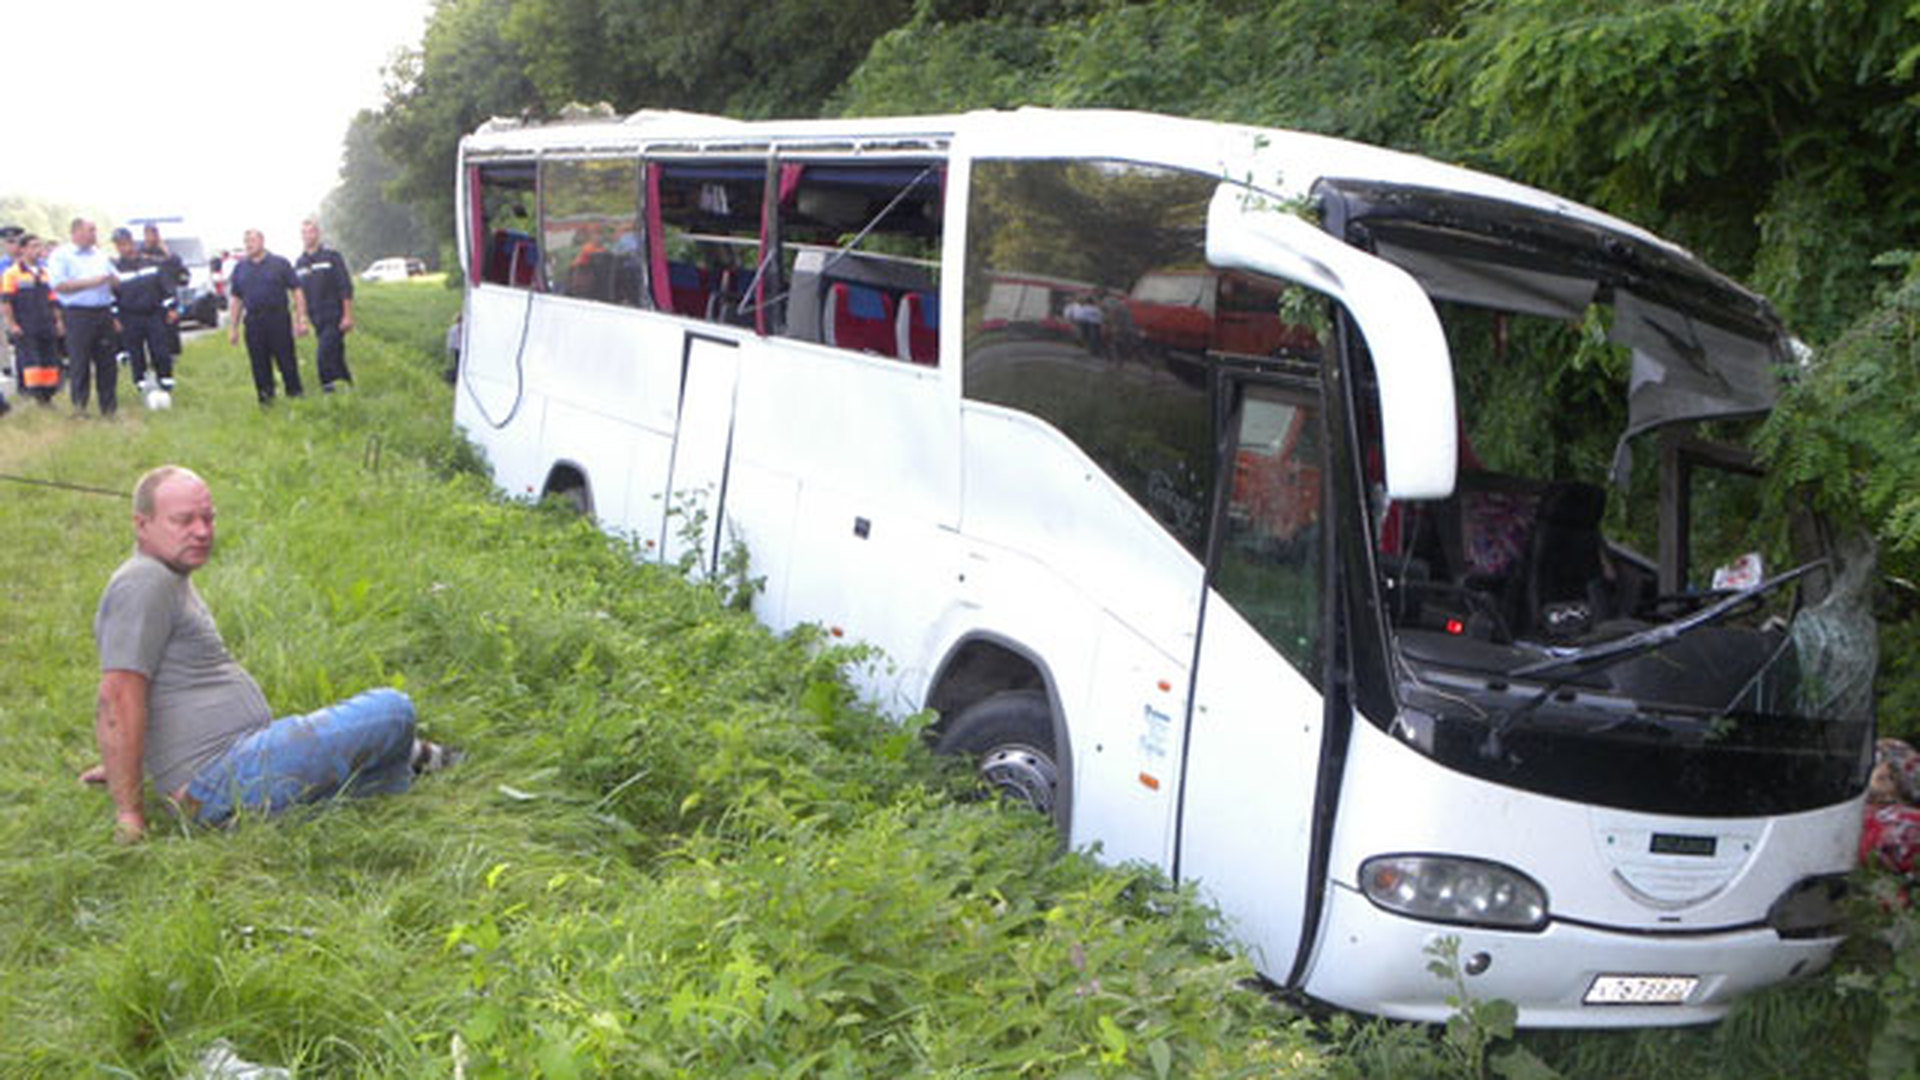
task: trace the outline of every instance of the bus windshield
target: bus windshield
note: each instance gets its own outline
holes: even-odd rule
[[[1377,188],[1342,190],[1348,239],[1410,272],[1436,303],[1452,358],[1458,408],[1458,484],[1448,499],[1387,501],[1373,484],[1372,554],[1396,712],[1376,719],[1407,743],[1458,770],[1522,789],[1620,808],[1729,817],[1788,812],[1841,803],[1864,785],[1871,737],[1872,622],[1865,595],[1871,555],[1833,550],[1828,530],[1808,514],[1773,512],[1747,438],[1772,405],[1790,342],[1762,301],[1677,250],[1630,231],[1579,225],[1462,195]]]

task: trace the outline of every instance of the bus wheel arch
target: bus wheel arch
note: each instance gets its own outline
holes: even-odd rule
[[[555,463],[549,470],[541,494],[542,500],[555,497],[583,516],[592,517],[594,512],[591,487],[583,470],[572,462],[563,460]]]
[[[1072,745],[1065,726],[1057,686],[1044,661],[1020,644],[996,635],[978,634],[959,641],[942,664],[926,703],[940,715],[930,734],[936,754],[967,754],[977,758],[981,779],[1013,800],[1024,802],[1049,815],[1064,838],[1069,837],[1072,806]]]

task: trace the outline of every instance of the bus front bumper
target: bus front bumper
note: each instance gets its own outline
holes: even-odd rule
[[[1477,974],[1464,975],[1467,995],[1480,1001],[1503,999],[1518,1006],[1520,1026],[1589,1028],[1694,1024],[1718,1020],[1738,997],[1766,986],[1819,972],[1828,964],[1840,938],[1784,939],[1770,928],[1679,934],[1638,933],[1555,922],[1536,934],[1441,925],[1384,912],[1353,889],[1332,884],[1317,955],[1302,989],[1312,996],[1338,1006],[1400,1019],[1440,1023],[1455,1011],[1445,1000],[1457,987],[1431,973],[1429,946],[1446,937],[1458,938],[1460,962],[1468,969],[1484,966]],[[1664,1004],[1601,1003],[1593,999],[1639,994],[1677,998]]]

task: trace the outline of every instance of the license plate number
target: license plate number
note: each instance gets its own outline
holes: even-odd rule
[[[1692,993],[1699,980],[1694,976],[1654,976],[1602,975],[1595,978],[1584,998],[1585,1003],[1591,1005],[1676,1005],[1684,1003]]]

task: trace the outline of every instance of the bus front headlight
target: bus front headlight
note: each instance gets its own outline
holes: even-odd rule
[[[1364,894],[1378,907],[1415,918],[1444,923],[1505,929],[1538,930],[1546,925],[1547,899],[1544,889],[1522,872],[1502,864],[1470,858],[1434,855],[1391,855],[1371,857],[1360,866],[1360,880]]]

